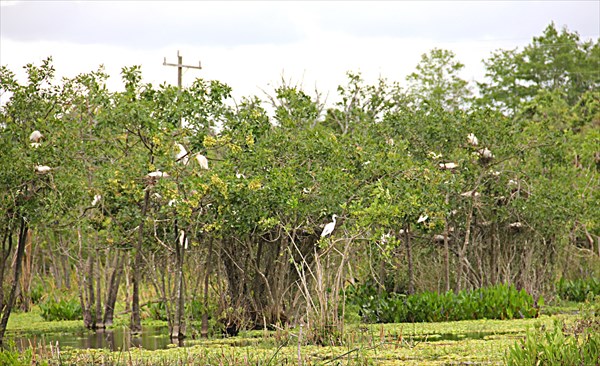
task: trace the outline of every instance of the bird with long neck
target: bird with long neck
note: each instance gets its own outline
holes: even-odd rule
[[[321,237],[324,237],[331,234],[335,228],[337,215],[335,213],[332,217],[332,222],[331,222],[326,225],[325,226],[321,234]]]

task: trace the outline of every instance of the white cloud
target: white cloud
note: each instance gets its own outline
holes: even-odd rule
[[[196,65],[200,60],[204,70],[185,70],[183,84],[188,85],[197,77],[219,80],[233,86],[235,98],[247,95],[262,95],[261,88],[270,91],[279,85],[282,77],[295,83],[302,83],[307,92],[312,92],[315,86],[333,102],[337,85],[346,82],[346,71],[360,71],[367,82],[373,83],[380,77],[402,82],[407,74],[413,71],[422,54],[435,47],[453,50],[466,67],[462,76],[468,80],[483,78],[482,60],[497,48],[509,49],[527,44],[554,19],[559,27],[565,24],[583,36],[598,36],[600,3],[580,2],[521,3],[507,2],[206,2],[55,2],[41,3],[24,2],[11,6],[2,0],[1,23],[0,62],[23,77],[21,66],[31,62],[39,63],[48,56],[53,56],[57,77],[72,77],[80,73],[93,71],[102,63],[111,77],[108,86],[115,91],[121,88],[120,71],[123,66],[141,65],[145,81],[157,84],[165,82],[176,84],[176,68],[162,66],[164,56],[171,63],[175,63],[177,50],[181,51],[185,64]],[[596,33],[588,34],[595,25]]]

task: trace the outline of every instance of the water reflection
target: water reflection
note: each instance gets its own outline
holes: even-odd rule
[[[132,334],[127,327],[117,328],[94,331],[82,331],[70,333],[50,333],[42,335],[29,336],[27,335],[6,335],[10,338],[12,338],[17,348],[22,350],[28,348],[33,344],[40,345],[54,345],[58,344],[61,348],[65,347],[69,347],[85,349],[90,348],[98,349],[102,348],[117,351],[121,350],[125,351],[131,348],[141,348],[149,350],[165,349],[172,343],[166,327],[144,327],[141,334]],[[184,345],[183,340],[180,341],[174,340],[180,346]]]

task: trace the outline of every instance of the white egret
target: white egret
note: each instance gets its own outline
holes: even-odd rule
[[[337,215],[335,214],[331,216],[333,221],[325,225],[325,226],[321,234],[321,237],[324,237],[331,234],[335,228]]]
[[[197,153],[195,156],[196,159],[201,168],[204,169],[208,170],[209,168],[208,161],[206,157],[200,153]]]
[[[161,172],[160,170],[156,170],[156,171],[148,173],[147,176],[151,178],[156,178],[169,177],[169,174],[165,172]]]
[[[472,133],[471,133],[467,136],[468,142],[469,144],[473,146],[478,146],[478,140],[476,136]]]
[[[93,196],[95,197],[94,198],[91,204],[92,206],[96,206],[100,201],[101,199],[101,195],[97,194]]]
[[[35,172],[39,174],[44,174],[49,172],[53,169],[51,167],[43,165],[37,165],[35,168]]]
[[[420,216],[417,221],[417,225],[419,223],[425,222],[428,218],[428,215],[424,214],[425,215],[420,215]]]
[[[42,133],[40,131],[36,130],[31,133],[29,138],[31,142],[35,143],[39,143],[40,140],[44,137]]]
[[[176,160],[177,162],[181,162],[185,165],[187,165],[189,161],[188,152],[182,144],[178,143],[176,143],[177,148],[178,146],[179,151],[177,155],[176,156]]]
[[[520,222],[513,222],[515,223],[510,223],[508,226],[511,228],[520,228],[524,225]]]
[[[487,148],[485,148],[478,151],[478,152],[481,157],[485,159],[492,159],[494,156],[491,151]]]
[[[184,248],[184,249],[188,249],[188,239],[186,235],[184,230],[180,230],[179,241],[180,246]]]
[[[439,166],[442,170],[452,170],[457,168],[458,166],[458,164],[451,162],[447,163],[440,163]]]

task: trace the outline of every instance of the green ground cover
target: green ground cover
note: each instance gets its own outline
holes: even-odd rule
[[[23,352],[4,352],[2,362],[9,364],[44,364],[167,365],[195,364],[200,365],[298,365],[300,360],[303,365],[438,365],[474,363],[479,364],[503,364],[506,353],[518,341],[524,339],[527,333],[540,329],[550,328],[556,321],[574,323],[576,309],[571,306],[558,309],[560,313],[551,315],[543,315],[535,319],[493,320],[476,320],[429,323],[353,324],[346,326],[344,332],[345,346],[316,346],[303,344],[298,349],[298,338],[299,328],[276,331],[243,331],[238,337],[201,340],[186,340],[186,347],[169,346],[165,349],[151,351],[137,348],[114,352],[104,349],[79,349],[68,347],[58,348],[54,345],[40,343],[41,336],[56,332],[74,332],[83,330],[82,321],[44,321],[38,308],[29,313],[14,314],[9,321],[9,335],[30,335],[32,339],[31,348]]]

